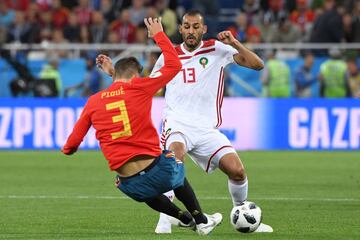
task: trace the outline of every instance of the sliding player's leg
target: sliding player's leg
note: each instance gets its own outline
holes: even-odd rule
[[[184,164],[180,161],[176,160],[173,152],[169,151],[163,151],[163,153],[153,160],[153,161],[149,166],[137,173],[131,176],[123,177],[118,175],[116,179],[116,186],[125,194],[131,198],[139,202],[144,202],[154,210],[168,214],[168,215],[178,219],[185,224],[189,224],[193,218],[190,213],[182,211],[163,194],[167,190],[181,188],[184,184],[185,173],[184,170]]]
[[[181,201],[189,212],[190,212],[194,219],[197,225],[198,224],[203,223],[207,223],[207,219],[205,215],[203,213],[199,203],[192,188],[188,182],[186,178],[184,180],[184,185],[178,188],[174,189],[175,197],[176,195],[177,199]]]
[[[167,198],[165,195],[162,194],[156,197],[145,201],[146,204],[153,209],[157,211],[168,215],[179,220],[185,224],[189,224],[192,220],[192,216],[189,212],[185,211],[183,211]]]
[[[162,234],[166,234],[171,233],[171,225],[177,225],[181,224],[181,221],[168,215],[164,213],[160,213],[159,218],[155,231],[155,233]],[[172,189],[171,191],[164,193],[164,197],[165,196],[172,202],[174,199],[175,195]]]
[[[208,235],[214,228],[220,224],[222,220],[222,216],[219,212],[211,215],[208,215],[202,212],[200,205],[192,188],[186,178],[184,180],[184,185],[175,189],[174,190],[175,196],[184,204],[186,208],[191,214],[195,221],[196,225],[196,230],[199,235]]]
[[[166,141],[162,144],[164,144],[164,148],[168,149],[174,152],[175,154],[175,158],[179,160],[184,161],[186,152],[185,141],[185,140],[181,134],[182,133],[177,133],[173,134],[169,134],[166,138]],[[178,225],[182,226],[182,223],[173,218],[172,218],[167,215],[163,213],[160,213],[159,219],[157,225],[155,229],[155,232],[159,234],[167,233],[171,233],[171,225]],[[171,202],[172,201],[174,200],[175,195],[173,191],[170,191],[165,193],[165,194]]]

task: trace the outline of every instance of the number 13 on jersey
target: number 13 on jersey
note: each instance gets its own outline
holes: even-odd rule
[[[184,69],[181,69],[181,71],[183,75],[183,79],[184,83],[195,83],[196,81],[195,72],[195,68],[188,68]]]
[[[112,102],[113,103],[106,104],[106,110],[119,109],[120,113],[121,114],[112,116],[112,121],[113,123],[117,123],[122,122],[124,127],[124,129],[123,131],[115,132],[111,133],[112,139],[117,139],[121,137],[127,136],[131,136],[132,134],[131,127],[124,99],[120,101]]]

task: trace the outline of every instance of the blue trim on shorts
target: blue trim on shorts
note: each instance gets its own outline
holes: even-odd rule
[[[142,202],[155,197],[161,194],[166,192],[177,188],[183,186],[184,182],[185,172],[184,166],[182,162],[177,162],[173,155],[170,151],[164,150],[162,154],[157,157],[152,164],[151,164],[146,168],[138,173],[132,176],[128,177],[123,177],[117,176],[116,178],[119,183],[117,186],[122,192],[131,198],[137,201]]]

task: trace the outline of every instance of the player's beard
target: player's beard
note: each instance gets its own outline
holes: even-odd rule
[[[195,50],[199,45],[202,39],[202,35],[197,38],[193,35],[190,35],[186,37],[185,35],[181,36],[183,37],[184,42],[188,49],[189,48],[191,50]]]

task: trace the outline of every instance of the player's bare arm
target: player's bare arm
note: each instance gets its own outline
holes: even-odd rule
[[[231,46],[237,50],[239,54],[235,54],[234,57],[235,62],[240,65],[246,67],[256,70],[261,70],[264,66],[264,64],[262,60],[254,53],[248,49],[243,45],[234,37],[230,31],[222,31],[217,36],[219,40],[223,43]]]

